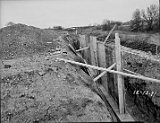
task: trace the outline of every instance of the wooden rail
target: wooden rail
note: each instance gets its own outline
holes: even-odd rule
[[[82,51],[88,49],[89,49],[89,47],[86,47],[76,50],[76,52]]]
[[[109,37],[117,25],[115,24],[113,28],[112,28],[107,36],[104,41],[104,43],[105,45]]]
[[[113,70],[109,70],[106,68],[96,66],[92,65],[86,64],[81,63],[70,60],[65,59],[61,58],[57,58],[57,60],[66,62],[67,64],[67,62],[70,63],[82,66],[89,67],[93,69],[104,71],[105,71],[116,74],[120,74],[121,75],[130,77],[144,80],[149,81],[155,82],[160,84],[160,80],[147,77],[141,75],[137,76],[139,75],[134,75],[126,73]]]
[[[97,76],[97,77],[92,80],[95,81],[96,81],[101,77],[107,73],[107,71],[105,71],[103,72]],[[117,63],[115,63],[106,69],[110,70],[117,65],[115,64]]]
[[[123,114],[125,113],[125,105],[124,101],[125,103],[124,92],[124,78],[123,80],[122,75],[118,74],[117,77],[118,86],[118,90],[119,104],[120,113]],[[122,62],[121,55],[121,48],[119,35],[117,32],[115,35],[115,51],[116,61],[117,71],[122,72],[122,65],[121,60]]]

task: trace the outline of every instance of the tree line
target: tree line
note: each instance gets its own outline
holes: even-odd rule
[[[140,10],[141,9],[137,9],[133,12],[133,16],[130,24],[131,31],[158,31],[160,28],[160,24],[159,7],[156,5],[149,5],[151,6],[147,7],[146,12],[144,9]]]
[[[110,30],[116,23],[118,27],[119,26],[128,25],[127,31],[140,32],[147,32],[152,31],[156,32],[160,31],[160,18],[159,14],[160,8],[158,5],[153,4],[151,5],[150,6],[145,9],[147,10],[141,9],[143,10],[137,9],[133,12],[132,19],[130,21],[123,23],[119,21],[104,20],[102,23],[101,27],[103,31]],[[123,29],[122,27],[120,30]]]

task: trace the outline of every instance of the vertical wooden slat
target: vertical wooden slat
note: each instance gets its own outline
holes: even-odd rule
[[[84,50],[84,58],[86,59],[87,63],[91,64],[90,63],[90,49],[86,49],[88,50]],[[87,47],[91,44],[90,43],[89,35],[85,35],[85,46],[83,47]]]
[[[79,35],[80,47],[82,48],[86,46],[89,46],[90,47],[90,36],[88,35]],[[85,63],[88,64],[88,63],[91,64],[91,53],[90,48],[89,49],[82,51],[81,50],[81,54],[85,60]],[[95,73],[94,70],[90,69],[92,68],[87,68],[89,69],[89,74],[90,72],[91,77],[94,77]]]
[[[116,98],[117,103],[118,101],[118,89],[117,78],[117,74],[113,74],[114,82],[114,88],[115,90],[114,91],[116,95],[115,100]],[[115,48],[112,48],[112,59],[113,63],[116,63],[115,52]]]
[[[81,48],[85,47],[85,35],[79,35],[80,47]],[[81,51],[81,54],[83,58],[84,56],[84,51]]]
[[[92,60],[93,58],[92,65],[98,65],[97,54],[97,42],[96,37],[92,36],[90,36],[91,41],[90,42],[91,50],[92,54],[91,52],[92,56]]]
[[[124,81],[122,77],[123,76],[118,74],[117,77],[118,84],[118,88],[119,102],[119,109],[121,114],[124,114],[125,112],[124,97]],[[121,51],[120,40],[119,35],[117,32],[115,35],[115,46],[116,60],[117,71],[121,71],[120,72],[122,71],[121,58]]]
[[[97,49],[98,53],[97,51],[98,58],[98,62],[100,67],[102,67],[106,68],[107,67],[106,60],[106,56],[105,47],[103,43],[97,43]],[[108,87],[107,78],[107,74],[103,75],[101,78],[103,87],[104,87],[107,93],[108,93]]]

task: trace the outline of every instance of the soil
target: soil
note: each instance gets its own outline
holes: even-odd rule
[[[4,51],[1,50],[1,59],[0,66],[1,80],[0,78],[1,86],[1,123],[9,123],[7,122],[15,123],[40,123],[63,122],[109,122],[113,121],[112,115],[110,113],[103,100],[93,91],[92,80],[80,67],[67,63],[58,61],[56,58],[64,58],[74,60],[75,56],[68,48],[66,42],[62,42],[58,37],[62,34],[54,38],[55,34],[46,32],[48,35],[52,36],[52,40],[44,39],[39,42],[39,38],[35,37],[35,33],[41,30],[36,28],[36,32],[34,27],[29,27],[25,25],[15,25],[12,27],[7,27],[0,30],[1,39],[0,41],[2,45]],[[45,40],[55,42],[44,48],[47,50],[41,51],[33,52],[36,48],[29,48],[31,52],[23,53],[27,50],[21,45],[17,45],[27,41],[27,45],[35,43],[35,44],[39,44],[41,41],[44,45]],[[16,34],[20,34],[17,37],[18,41],[15,40],[16,43],[14,47],[16,47],[15,52],[12,48],[8,46]],[[43,45],[38,45],[38,48],[42,49],[43,49]],[[6,40],[5,38],[8,32],[9,36]],[[24,31],[20,32],[16,30],[23,29]],[[20,49],[23,49],[21,53],[17,51]],[[28,32],[30,34],[25,34],[24,32]],[[21,37],[25,35],[26,39]],[[13,51],[14,55],[10,55]],[[59,48],[56,48],[58,44]]]
[[[125,77],[125,81],[126,97],[126,103],[130,113],[137,119],[135,120],[142,121],[148,123],[155,122],[153,123],[157,123],[160,122],[160,93],[159,88],[160,90],[160,84],[158,83],[144,81],[139,79],[135,79],[127,77]],[[129,54],[126,53],[123,57],[123,62],[124,68],[134,72],[142,75],[160,80],[160,63],[152,61]]]

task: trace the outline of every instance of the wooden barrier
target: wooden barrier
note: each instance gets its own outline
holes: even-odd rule
[[[115,87],[111,90],[115,90],[117,97],[118,95],[119,106],[119,110],[120,114],[124,114],[125,112],[125,106],[124,87],[124,83],[123,76],[126,76],[139,79],[146,80],[146,82],[150,82],[150,81],[158,83],[160,83],[160,80],[155,79],[143,76],[139,74],[133,73],[123,68],[121,64],[121,52],[126,52],[137,55],[141,57],[139,51],[133,50],[130,51],[130,48],[127,48],[120,45],[120,39],[118,34],[116,32],[115,39],[115,45],[106,44],[105,45],[106,39],[105,42],[100,42],[96,40],[96,37],[90,36],[81,36],[81,47],[83,50],[87,48],[85,51],[86,55],[86,58],[88,62],[89,60],[91,65],[87,64],[84,64],[68,60],[62,59],[58,59],[60,60],[71,63],[95,69],[95,74],[93,75],[97,75],[93,80],[96,81],[101,77],[103,87],[104,87],[107,93],[108,93],[110,86],[112,89],[113,85]],[[107,68],[111,65],[116,62],[117,71]],[[109,80],[109,74],[106,72],[112,73],[112,74],[114,77],[114,82]],[[99,76],[97,70],[103,71],[103,72],[99,74]],[[142,55],[142,57],[147,57],[145,58],[149,59],[146,55]],[[151,60],[158,61],[157,59],[151,58]],[[126,73],[122,71],[130,72],[128,73]],[[88,50],[87,46],[88,47],[90,48]],[[108,51],[106,50],[109,49]],[[86,45],[85,43],[86,41]],[[110,50],[109,48],[110,46]]]
[[[113,70],[110,70],[106,68],[96,66],[87,64],[85,64],[73,61],[61,58],[57,58],[57,60],[63,61],[67,63],[68,62],[69,63],[76,64],[82,66],[89,67],[93,69],[104,71],[106,71],[112,73],[121,75],[130,77],[139,79],[146,80],[146,82],[155,82],[160,84],[160,80],[147,77],[140,75],[134,75],[126,73]]]
[[[98,53],[97,51],[98,55],[97,53],[98,60],[98,66],[106,68],[107,66],[106,57],[105,46],[101,43],[97,43],[97,44]],[[107,74],[103,75],[101,79],[102,83],[102,84],[107,92],[108,92],[108,85],[107,78]]]
[[[97,42],[96,37],[92,36],[90,36],[90,48],[91,58],[90,56],[91,60],[91,64],[97,66],[98,66],[97,52]],[[98,75],[98,71],[96,70],[94,70],[95,74],[96,77]]]
[[[118,95],[119,99],[119,109],[121,114],[124,114],[125,112],[125,107],[124,103],[125,105],[124,101],[125,103],[124,96],[124,81],[122,77],[123,76],[119,74],[117,75],[118,87],[118,93],[119,97]],[[119,35],[117,32],[115,35],[115,47],[116,57],[116,61],[117,71],[121,71],[120,72],[122,71],[122,67],[121,60],[122,62],[121,57],[121,53],[120,40]]]

